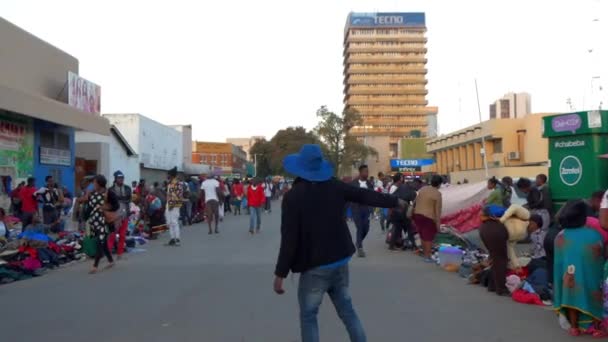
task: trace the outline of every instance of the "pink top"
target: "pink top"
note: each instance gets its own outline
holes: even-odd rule
[[[594,217],[587,217],[586,222],[586,226],[587,226],[594,229],[600,233],[605,244],[608,242],[608,231],[607,231],[602,228],[598,219]]]

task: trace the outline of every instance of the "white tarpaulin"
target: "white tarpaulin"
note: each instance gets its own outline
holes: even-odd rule
[[[479,182],[477,183],[457,185],[452,185],[441,188],[443,208],[442,209],[442,216],[450,215],[459,211],[473,206],[480,203],[489,196],[490,192],[487,188],[487,182]]]

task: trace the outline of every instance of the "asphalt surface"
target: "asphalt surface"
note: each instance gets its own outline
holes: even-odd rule
[[[91,261],[71,265],[38,278],[0,286],[0,341],[85,341],[89,342],[140,341],[268,342],[272,341],[299,342],[298,308],[296,299],[297,275],[286,279],[286,294],[278,297],[272,290],[273,272],[280,239],[279,229],[280,217],[278,210],[269,215],[263,215],[263,233],[253,236],[248,235],[248,216],[227,217],[219,235],[207,235],[207,226],[199,225],[183,228],[182,247],[165,247],[166,236],[145,246],[146,252],[130,255],[113,269],[94,275],[87,274]],[[369,341],[484,341],[565,341],[570,339],[559,327],[556,317],[548,308],[517,304],[509,299],[488,293],[482,288],[470,285],[456,276],[424,262],[409,252],[388,252],[375,222],[366,243],[368,255],[365,259],[354,258],[351,264],[351,289],[355,305],[365,327]],[[327,297],[319,315],[321,340],[334,342],[347,341],[348,336]]]

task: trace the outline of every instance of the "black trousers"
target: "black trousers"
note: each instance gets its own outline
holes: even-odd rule
[[[104,255],[105,255],[107,259],[111,264],[113,261],[112,255],[111,253],[108,246],[106,238],[102,239],[98,237],[96,238],[97,248],[94,264],[94,267],[98,267],[99,263],[99,262],[103,256]]]
[[[546,253],[547,263],[547,269],[548,273],[547,275],[549,284],[553,284],[554,280],[553,278],[554,270],[554,242],[557,236],[561,230],[555,227],[551,227],[545,237],[544,244],[544,248]]]
[[[508,260],[507,246],[508,238],[508,233],[504,225],[498,221],[492,220],[484,221],[479,229],[481,239],[488,250],[492,261],[491,274],[491,279],[489,288],[490,292],[495,290],[498,294],[508,292],[506,286],[506,276]]]
[[[399,239],[407,234],[407,238],[410,242],[414,249],[416,246],[415,235],[411,221],[408,218],[399,216],[400,217],[392,217],[390,221],[393,225],[393,231],[390,243],[390,247],[395,247]]]

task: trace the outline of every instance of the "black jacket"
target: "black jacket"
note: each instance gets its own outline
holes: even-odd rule
[[[335,262],[351,256],[355,251],[350,232],[344,217],[344,211],[346,204],[350,202],[385,208],[396,207],[399,201],[395,197],[356,187],[334,179],[324,182],[311,182],[299,179],[294,184],[292,189],[285,195],[282,205],[281,238],[281,244],[275,274],[280,277],[286,277],[290,270],[295,273],[304,272],[313,268]]]
[[[353,203],[355,202],[351,203],[350,204],[350,205],[353,215],[357,215],[358,213],[363,212],[369,213],[370,207],[366,204]],[[360,188],[359,178],[357,178],[350,183],[353,187]],[[366,181],[368,189],[373,191],[375,186],[370,180]]]

